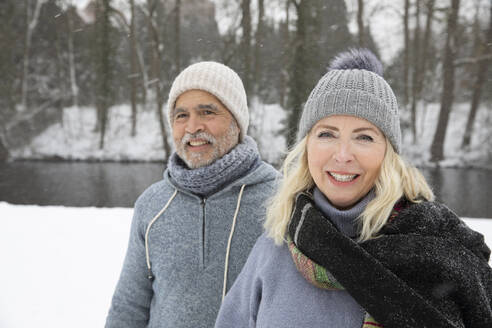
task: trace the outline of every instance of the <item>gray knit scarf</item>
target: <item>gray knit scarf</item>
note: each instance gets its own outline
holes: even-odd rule
[[[199,196],[206,196],[210,195],[226,184],[231,182],[253,170],[259,165],[261,161],[256,142],[250,136],[245,136],[242,142],[237,145],[226,154],[209,165],[191,170],[178,155],[175,151],[169,159],[168,168],[169,174],[172,180],[181,188]]]

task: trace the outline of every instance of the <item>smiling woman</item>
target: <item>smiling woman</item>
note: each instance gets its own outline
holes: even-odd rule
[[[267,231],[259,238],[235,284],[225,299],[216,322],[216,328],[237,327],[492,327],[492,271],[488,264],[490,253],[482,235],[472,230],[445,206],[433,201],[434,195],[421,173],[401,158],[401,135],[396,97],[382,76],[381,64],[373,54],[366,50],[352,50],[335,58],[329,70],[320,80],[306,101],[299,124],[298,141],[286,158],[283,166],[284,180],[268,206],[265,226]]]
[[[386,146],[385,138],[378,128],[366,120],[354,116],[336,115],[326,117],[317,122],[309,135],[307,143],[308,164],[309,170],[316,185],[335,207],[342,209],[351,207],[368,193],[373,187],[378,175],[385,154]]]

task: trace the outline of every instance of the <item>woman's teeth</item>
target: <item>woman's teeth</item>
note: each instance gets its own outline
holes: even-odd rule
[[[351,175],[345,175],[331,172],[327,172],[337,181],[342,182],[348,182],[353,180],[358,176],[357,174]]]

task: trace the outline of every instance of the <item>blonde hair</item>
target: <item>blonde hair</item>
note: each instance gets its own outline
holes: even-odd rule
[[[416,203],[426,200],[434,200],[434,194],[423,176],[418,169],[408,164],[395,151],[390,142],[386,138],[386,152],[374,187],[376,196],[368,204],[363,212],[359,217],[361,227],[359,241],[363,241],[375,238],[388,219],[396,202],[403,196],[410,201]],[[294,146],[287,156],[282,166],[283,180],[278,191],[271,200],[267,208],[265,225],[268,235],[279,245],[283,243],[288,223],[292,213],[296,195],[300,192],[308,190],[314,187],[314,181],[309,171],[307,156],[307,135]]]

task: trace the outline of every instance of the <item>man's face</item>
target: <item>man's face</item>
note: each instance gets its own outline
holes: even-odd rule
[[[172,123],[173,137],[177,153],[182,160],[192,169],[202,167],[210,164],[227,153],[238,143],[240,131],[236,121],[232,115],[216,97],[206,91],[198,90],[190,90],[183,93],[177,98],[173,112],[172,119]]]

